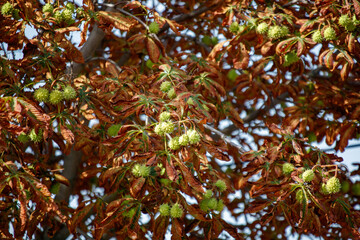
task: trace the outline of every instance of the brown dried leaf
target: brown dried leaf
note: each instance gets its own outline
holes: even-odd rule
[[[204,189],[202,185],[199,180],[196,179],[190,171],[182,162],[178,161],[180,168],[183,173],[185,181],[193,188],[197,191],[201,193],[205,193]]]
[[[132,26],[136,24],[136,21],[129,17],[124,17],[121,13],[115,12],[110,12],[101,11],[97,12],[99,20],[100,23],[105,24],[112,24],[117,28],[120,30],[125,31],[129,31]]]
[[[146,46],[149,56],[150,60],[154,63],[157,63],[159,59],[160,55],[160,51],[158,47],[154,41],[149,37],[145,39],[145,42]]]
[[[304,154],[300,145],[299,146],[299,142],[298,144],[295,140],[292,140],[292,144],[295,151],[297,153],[301,156],[305,155]]]
[[[170,159],[170,164],[167,160],[166,163],[166,172],[168,176],[171,181],[175,181],[178,177],[177,173],[175,169],[171,160]]]
[[[61,183],[67,186],[70,186],[70,183],[68,179],[62,175],[60,174],[56,174],[55,172],[54,176],[56,181]]]
[[[130,189],[130,192],[133,197],[136,197],[138,193],[142,190],[142,186],[143,187],[146,180],[145,178],[141,177],[133,181]]]
[[[66,140],[68,144],[73,144],[75,139],[75,137],[71,130],[70,130],[66,127],[63,125],[61,125],[60,128],[61,134],[65,140]]]

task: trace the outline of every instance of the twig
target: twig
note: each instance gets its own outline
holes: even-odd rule
[[[215,7],[216,5],[215,3],[214,5],[208,6],[202,6],[195,10],[189,13],[180,15],[181,16],[174,17],[172,20],[179,23],[189,19],[197,16]],[[160,29],[159,33],[161,33],[165,31],[169,28],[169,24],[167,23]]]
[[[146,28],[149,33],[149,27],[140,19],[134,15],[120,8],[116,8],[116,10],[118,10],[120,12],[133,18],[136,20]]]
[[[220,131],[206,124],[202,125],[207,129],[220,136],[220,138],[224,140],[227,143],[231,145],[236,148],[242,153],[246,152],[242,147],[237,144],[233,143],[230,138]]]
[[[79,228],[76,228],[76,232],[80,234],[86,238],[84,239],[91,240],[95,240],[95,239],[89,236],[83,231]]]
[[[87,60],[87,62],[96,60],[100,60],[107,61],[113,64],[120,73],[122,70],[115,61],[112,60],[108,58],[100,57],[92,57],[94,58],[89,58],[91,59]]]

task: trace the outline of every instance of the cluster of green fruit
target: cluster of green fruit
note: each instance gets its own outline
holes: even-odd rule
[[[333,27],[329,26],[323,32],[323,36],[321,30],[316,30],[312,35],[312,40],[317,43],[321,43],[324,39],[327,41],[335,40],[337,39],[337,35],[335,30]],[[358,21],[354,15],[352,19],[347,15],[343,15],[339,18],[338,22],[340,26],[344,27],[346,31],[351,32],[355,30],[356,30],[356,26],[360,24],[360,20],[359,19]]]
[[[339,25],[340,25],[346,29],[346,31],[351,32],[355,30],[356,28],[356,26],[360,24],[360,20],[357,20],[355,14],[352,19],[347,15],[342,15],[339,19],[338,21]]]
[[[12,16],[15,20],[19,20],[20,18],[19,14],[19,10],[14,8],[14,7],[11,3],[7,2],[6,3],[2,5],[1,10],[1,14],[4,16]]]
[[[214,210],[220,212],[222,211],[224,207],[224,201],[223,203],[222,199],[218,200],[216,198],[212,197],[213,195],[213,191],[211,190],[207,190],[204,195],[204,199],[201,201],[199,205],[201,210],[205,212],[207,212],[211,210]],[[222,180],[218,180],[223,182],[225,186],[226,186],[224,182]]]
[[[266,22],[262,22],[256,26],[256,32],[260,34],[267,34],[267,35],[269,38],[274,40],[282,38],[289,34],[289,30],[288,27],[284,26],[277,25],[269,26]]]
[[[63,88],[63,91],[58,90],[54,90],[49,93],[49,91],[45,88],[40,88],[34,91],[34,97],[37,101],[42,102],[48,102],[54,105],[60,104],[59,103],[63,100],[70,100],[74,99],[77,95],[76,91],[71,86],[67,86]]]
[[[169,99],[173,99],[177,96],[175,90],[170,81],[166,81],[162,82],[162,83],[160,87],[160,90],[165,93],[167,93],[167,95]]]
[[[321,193],[326,194],[334,194],[339,192],[342,186],[339,179],[335,176],[331,178],[325,183],[322,183],[321,188]],[[315,175],[314,171],[312,169],[308,169],[301,174],[300,177],[304,182],[310,182],[314,179]],[[283,173],[287,175],[292,173],[295,169],[294,165],[290,163],[284,163],[282,167]],[[298,190],[296,194],[297,198],[302,199],[304,199],[302,197],[298,197],[298,195],[300,196],[304,195],[302,190]]]
[[[321,30],[316,30],[312,35],[312,40],[317,43],[321,43],[324,39],[327,41],[336,40],[337,37],[336,32],[333,27],[327,27],[324,31],[322,36]]]
[[[230,32],[234,33],[232,34],[237,34],[242,32],[244,31],[246,27],[243,25],[239,25],[239,23],[237,22],[232,22],[229,28]]]
[[[200,135],[196,130],[190,129],[185,133],[180,136],[176,136],[170,139],[168,143],[169,148],[173,150],[178,150],[181,146],[185,146],[189,144],[196,144],[201,141],[201,137]],[[174,124],[170,121],[171,115],[170,113],[165,111],[166,112],[162,112],[159,116],[159,123],[156,124],[154,130],[155,133],[161,136],[164,136],[165,134],[169,134],[173,132],[175,128]]]
[[[209,46],[216,45],[218,42],[218,38],[214,36],[212,37],[211,37],[207,35],[205,35],[202,39],[202,41],[205,45]]]
[[[38,143],[38,142],[42,141],[43,137],[43,132],[40,128],[37,134],[35,129],[32,129],[28,135],[24,134],[26,133],[22,133],[16,138],[22,143],[26,143],[30,140],[34,142],[34,143]]]
[[[150,176],[151,172],[151,167],[147,166],[144,164],[135,164],[132,169],[131,171],[134,176],[137,177],[146,177]]]
[[[172,207],[168,206],[170,205],[166,203],[159,206],[159,211],[162,216],[169,216],[169,215],[173,218],[178,218],[182,217],[182,216],[184,212],[182,207],[179,203],[175,203]]]
[[[69,25],[73,24],[76,21],[73,19],[73,15],[75,12],[75,8],[74,4],[68,2],[63,10],[64,11],[56,10],[54,13],[54,8],[52,4],[50,3],[45,4],[42,9],[43,13],[48,13],[52,14],[58,24],[62,23],[63,22],[67,23]],[[82,17],[84,16],[84,12],[83,8],[77,8],[76,11],[77,17]]]

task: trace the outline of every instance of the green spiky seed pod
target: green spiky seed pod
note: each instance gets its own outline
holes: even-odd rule
[[[294,171],[295,168],[293,164],[289,163],[285,163],[284,165],[283,163],[282,169],[284,174],[287,175]]]
[[[174,88],[172,87],[167,93],[168,98],[170,99],[174,99],[177,95]]]
[[[245,31],[246,27],[245,25],[240,25],[239,28],[238,33],[241,33]]]
[[[207,45],[209,46],[212,45],[212,41],[210,36],[206,35],[202,38],[202,42]]]
[[[232,22],[229,28],[229,31],[235,34],[237,33],[239,29],[239,25],[238,22]]]
[[[217,205],[215,209],[213,209],[219,212],[221,212],[224,208],[225,205],[222,199],[220,199],[217,203]]]
[[[226,183],[222,180],[217,180],[217,183],[216,181],[215,185],[219,190],[221,192],[225,191],[227,188],[227,187]]]
[[[53,13],[53,11],[54,9],[52,4],[48,3],[44,5],[42,9],[43,13],[47,12],[52,13]]]
[[[179,142],[179,137],[175,137],[171,139],[168,144],[169,148],[173,150],[178,150],[181,146]]]
[[[74,4],[69,2],[69,3],[66,4],[66,9],[71,10],[69,11],[74,12],[75,8]]]
[[[63,90],[63,95],[65,100],[70,100],[76,98],[77,94],[77,93],[74,88],[70,86],[66,86]]]
[[[353,32],[356,28],[356,24],[354,22],[350,22],[346,27],[345,25],[345,29],[349,32]]]
[[[158,34],[157,33],[159,32],[160,28],[158,23],[156,22],[152,22],[151,24],[150,22],[149,29],[150,33]]]
[[[323,36],[322,38],[321,32],[322,31],[319,30],[315,31],[312,35],[312,40],[317,43],[321,43],[323,40]]]
[[[214,46],[215,45],[218,43],[218,38],[214,36],[211,38],[211,42]]]
[[[213,193],[213,191],[211,190],[206,190],[205,194],[204,195],[205,199],[206,197],[207,199],[212,197]]]
[[[45,88],[38,88],[40,89],[36,89],[34,93],[34,98],[39,102],[47,102],[49,97],[49,91]]]
[[[172,83],[169,81],[164,81],[160,86],[160,90],[163,92],[167,93],[172,87]]]
[[[23,132],[16,138],[22,143],[26,143],[30,140],[29,136],[28,136],[24,133]]]
[[[29,136],[30,140],[36,143],[41,142],[43,138],[43,132],[40,128],[39,131],[40,132],[36,133],[35,129],[32,129],[29,134]]]
[[[351,18],[347,15],[343,15],[339,18],[338,23],[343,27],[345,27],[352,23],[352,22]]]
[[[162,112],[159,116],[159,120],[160,122],[164,122],[170,119],[171,115],[170,113],[165,111],[166,112]]]
[[[216,209],[217,205],[217,200],[214,198],[210,198],[208,202],[208,205],[209,209]]]
[[[341,184],[341,189],[343,193],[347,193],[350,189],[350,183],[347,181],[343,181]]]
[[[263,22],[259,24],[256,29],[257,33],[262,34],[266,34],[268,32],[269,26],[267,23]]]
[[[187,136],[188,134],[190,144],[198,144],[196,143],[200,142],[201,138],[200,134],[195,130],[191,129],[187,132]]]
[[[289,34],[289,28],[285,26],[282,26],[281,29],[282,37],[283,37]]]
[[[305,171],[302,175],[302,179],[306,182],[311,182],[313,179],[315,175],[313,171],[314,170],[309,169]]]
[[[55,11],[54,16],[55,20],[57,23],[61,23],[63,21],[63,17],[61,12],[59,11]]]
[[[326,187],[326,184],[324,183],[322,183],[320,189],[320,193],[325,194],[323,195],[328,195],[329,193]]]
[[[155,126],[154,131],[157,135],[162,136],[166,133],[163,131],[163,122],[159,122],[161,123],[157,123]]]
[[[49,102],[54,105],[56,105],[60,103],[63,99],[63,93],[61,91],[57,90],[54,90],[50,93],[49,98]]]
[[[150,176],[151,168],[145,165],[141,165],[139,168],[139,173],[141,177],[146,177]]]
[[[297,190],[296,195],[296,200],[301,203],[303,202],[304,198],[304,194],[302,189],[298,189],[300,190]]]
[[[179,139],[179,143],[181,146],[185,146],[188,145],[189,141],[189,136],[186,134],[184,134],[180,136]]]
[[[284,58],[284,63],[282,64],[286,67],[291,65],[295,63],[299,60],[299,58],[295,52],[289,52],[291,53],[287,53]]]
[[[64,11],[63,9],[62,15],[62,19],[67,22],[72,21],[70,20],[74,20],[72,18],[72,14],[73,12],[69,9],[65,9]]]
[[[351,189],[353,194],[356,196],[360,196],[360,182],[358,182],[354,184]]]
[[[120,124],[116,124],[111,126],[110,126],[107,131],[107,134],[112,137],[115,136],[117,136],[119,131],[121,127],[121,125]]]
[[[199,205],[201,210],[205,212],[208,212],[209,210],[208,203],[210,199],[206,199],[208,198],[204,199],[200,202],[200,203]]]
[[[160,204],[159,211],[162,216],[169,216],[170,214],[170,206],[167,204],[162,204],[161,206]]]
[[[324,39],[328,41],[333,40],[337,39],[336,38],[336,31],[331,27],[327,27],[324,31]]]
[[[180,204],[177,203],[173,205],[170,211],[170,214],[172,218],[180,218],[183,214],[183,210]]]
[[[286,28],[276,25],[275,26],[271,26],[268,31],[268,37],[272,39],[278,39],[283,37],[287,34],[286,29],[288,28],[284,27]]]
[[[140,177],[141,176],[140,171],[140,169],[141,165],[139,164],[135,164],[132,169],[131,171],[134,176],[136,177]]]
[[[334,194],[340,191],[341,187],[341,184],[338,178],[334,177],[333,177],[329,179],[326,184],[326,188],[327,190],[330,194]]]
[[[168,121],[167,122],[163,122],[162,125],[162,129],[164,133],[172,133],[174,130],[174,124],[172,122]]]
[[[1,11],[2,15],[6,16],[7,15],[11,15],[13,11],[13,5],[11,3],[7,2],[3,5],[2,4]]]

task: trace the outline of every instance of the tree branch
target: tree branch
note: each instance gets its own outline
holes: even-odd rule
[[[201,6],[195,10],[189,13],[180,15],[173,18],[172,20],[178,23],[182,22],[195,17],[207,11],[212,9],[218,5],[216,4],[212,4],[214,5],[206,6]],[[159,33],[161,33],[165,31],[170,27],[168,23],[167,23],[160,29]]]
[[[209,130],[216,134],[227,143],[231,145],[236,148],[242,153],[246,152],[242,147],[238,145],[233,142],[232,141],[230,138],[220,131],[206,124],[203,124],[204,127]]]

